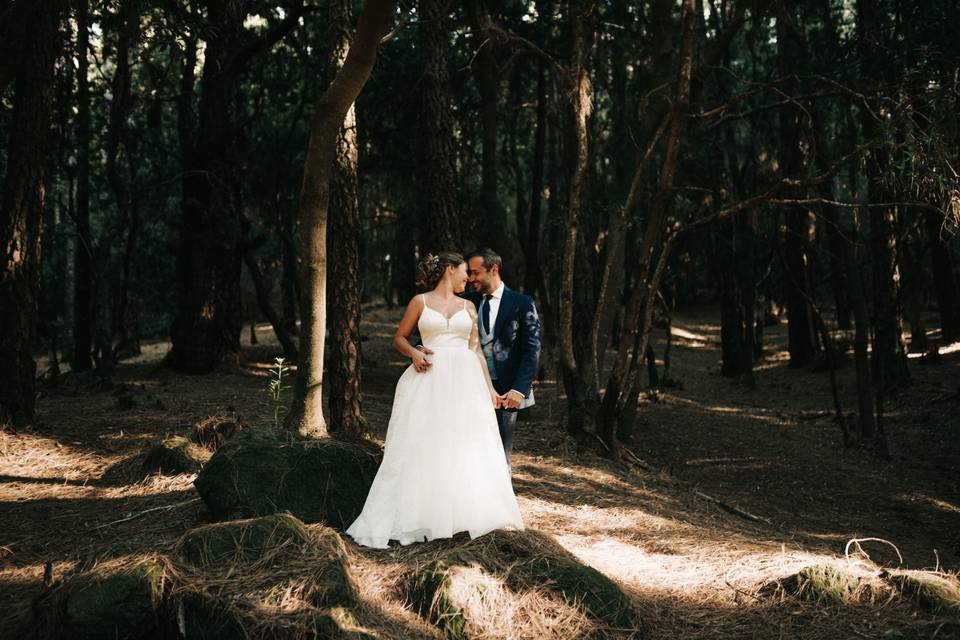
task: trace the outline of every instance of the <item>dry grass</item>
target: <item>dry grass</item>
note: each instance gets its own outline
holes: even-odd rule
[[[575,446],[558,425],[565,411],[555,383],[544,382],[538,390],[539,406],[518,427],[514,461],[515,483],[526,525],[552,534],[565,549],[621,584],[650,625],[651,638],[805,638],[960,637],[953,615],[922,610],[900,596],[839,604],[762,596],[762,587],[811,565],[832,565],[874,582],[884,568],[899,569],[896,556],[882,545],[863,544],[870,557],[843,558],[844,543],[854,537],[878,536],[895,542],[904,556],[904,568],[960,568],[960,515],[957,423],[960,352],[947,353],[939,367],[913,366],[915,384],[888,401],[888,428],[897,458],[888,464],[866,450],[842,453],[836,428],[824,414],[831,406],[826,375],[786,369],[777,349],[784,341],[781,327],[767,332],[772,350],[752,392],[718,376],[717,324],[707,314],[678,318],[671,376],[683,383],[641,407],[635,451],[660,473],[630,471]],[[307,551],[276,563],[230,564],[219,573],[178,562],[176,541],[207,517],[192,487],[193,475],[145,474],[138,469],[142,450],[169,435],[189,436],[194,425],[214,415],[242,413],[244,425],[270,425],[273,413],[266,396],[267,366],[277,351],[268,327],[259,328],[260,346],[247,350],[249,364],[237,373],[183,378],[157,366],[164,344],[148,345],[145,355],[116,369],[127,401],[81,376],[70,376],[58,387],[46,389],[39,403],[41,424],[31,431],[0,431],[0,629],[17,629],[41,587],[45,563],[50,563],[54,577],[123,565],[158,553],[170,559],[170,583],[177,593],[209,593],[218,589],[239,595],[233,614],[269,633],[298,628],[311,615],[331,608],[315,604],[316,560]],[[377,551],[346,544],[356,624],[389,638],[440,637],[436,629],[411,610],[406,587],[411,572],[468,543],[462,538]],[[546,589],[517,592],[495,572],[466,567],[458,573],[467,603],[485,623],[476,637],[582,637],[592,623],[573,607],[562,608]],[[387,343],[398,312],[367,308],[364,343],[366,408],[374,432],[382,437],[399,371]],[[736,517],[697,495],[697,491],[770,520],[772,525]],[[851,370],[839,371],[845,409],[853,409]],[[468,596],[477,582],[486,584],[486,598]]]

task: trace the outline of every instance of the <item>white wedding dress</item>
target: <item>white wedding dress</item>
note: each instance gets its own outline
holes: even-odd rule
[[[425,304],[417,325],[424,345],[434,352],[428,357],[433,365],[423,374],[409,366],[398,381],[385,443],[384,456],[359,518],[345,532],[361,545],[387,549],[389,539],[403,544],[448,537],[465,530],[473,538],[502,527],[524,528],[499,435],[497,422],[480,361],[468,346],[475,323],[465,306],[448,318]]]

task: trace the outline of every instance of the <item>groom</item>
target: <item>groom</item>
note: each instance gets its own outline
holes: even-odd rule
[[[541,349],[540,338],[540,321],[532,298],[506,287],[501,278],[502,258],[491,249],[483,249],[467,255],[469,280],[474,290],[473,296],[467,289],[464,296],[477,304],[477,317],[480,340],[495,390],[501,397],[501,408],[496,410],[500,434],[509,468],[512,448],[513,432],[518,410],[534,405],[532,383],[537,372]]]

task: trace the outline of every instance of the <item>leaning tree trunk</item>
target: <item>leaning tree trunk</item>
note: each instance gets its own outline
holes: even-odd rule
[[[74,255],[74,300],[73,352],[71,367],[73,371],[88,371],[92,366],[91,349],[93,303],[92,298],[92,250],[90,228],[90,143],[91,139],[89,82],[88,75],[89,31],[90,21],[88,0],[79,0],[76,7],[77,21],[77,162],[75,219],[77,230],[77,249]]]
[[[0,344],[0,423],[25,424],[33,419],[35,406],[35,363],[31,352],[36,329],[40,266],[40,235],[44,196],[50,119],[54,98],[54,64],[59,48],[58,24],[61,2],[22,3],[12,9],[21,11],[18,30],[21,36],[6,157],[6,167],[0,205]]]
[[[598,432],[613,456],[617,456],[617,419],[637,397],[635,389],[639,370],[637,363],[647,347],[657,292],[666,262],[672,250],[672,236],[663,241],[672,205],[672,195],[680,148],[685,134],[688,115],[694,54],[696,0],[683,0],[682,6],[679,60],[674,99],[657,135],[666,135],[666,145],[656,190],[649,207],[649,213],[639,252],[635,261],[637,280],[627,305],[623,333],[612,371],[608,379],[597,419]],[[641,174],[645,159],[641,158],[635,177],[635,183]],[[659,258],[655,261],[655,252],[659,248]]]
[[[300,354],[294,398],[287,419],[287,426],[300,437],[322,437],[328,434],[323,414],[322,394],[324,343],[326,327],[327,225],[332,181],[338,149],[338,139],[347,114],[372,72],[383,28],[394,7],[394,0],[365,0],[348,54],[332,82],[317,103],[312,120],[299,205],[301,268],[301,329]]]
[[[423,75],[420,83],[419,126],[419,175],[423,234],[427,251],[462,250],[462,240],[457,192],[456,161],[453,133],[452,102],[449,94],[448,53],[450,48],[447,21],[448,2],[444,0],[421,0],[419,7],[419,41],[423,58]]]
[[[330,314],[331,353],[328,359],[330,430],[339,437],[353,439],[362,437],[366,428],[362,410],[361,379],[360,300],[362,281],[360,270],[360,218],[357,194],[357,178],[358,156],[356,110],[353,104],[348,111],[337,139],[336,163],[332,179],[328,234],[327,239],[330,261],[331,288],[327,291]],[[331,79],[347,57],[350,46],[349,28],[351,2],[347,0],[332,0],[329,5],[328,21],[330,54],[327,77]]]

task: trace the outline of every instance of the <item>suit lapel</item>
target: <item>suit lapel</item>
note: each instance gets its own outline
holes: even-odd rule
[[[498,311],[493,332],[494,339],[500,332],[506,319],[507,315],[511,313],[513,309],[514,299],[515,298],[513,290],[507,287],[504,287],[504,291]]]

